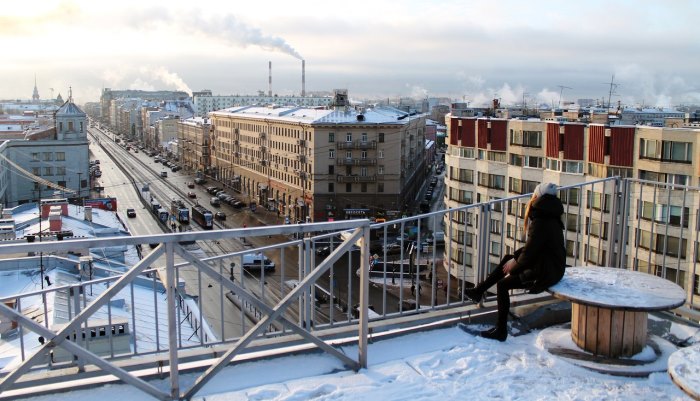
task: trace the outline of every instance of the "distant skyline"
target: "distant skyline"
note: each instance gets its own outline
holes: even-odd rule
[[[102,89],[184,90],[190,92],[210,88],[215,95],[256,94],[258,90],[268,92],[268,61],[272,61],[272,90],[279,95],[299,95],[301,91],[301,59],[306,59],[306,92],[348,88],[350,98],[447,97],[481,105],[496,97],[504,104],[521,103],[524,95],[528,104],[554,104],[580,98],[607,99],[611,77],[619,84],[611,100],[629,105],[670,106],[700,103],[700,23],[700,2],[689,0],[655,2],[642,0],[569,2],[543,1],[475,1],[435,0],[326,2],[316,1],[258,2],[228,2],[209,0],[156,2],[125,0],[119,2],[12,0],[3,2],[0,20],[0,40],[6,56],[0,66],[0,99],[31,98],[35,74],[41,99],[66,97],[71,86],[76,103],[98,100]]]

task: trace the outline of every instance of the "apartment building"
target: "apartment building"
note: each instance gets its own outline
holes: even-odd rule
[[[446,156],[445,203],[448,208],[531,193],[539,182],[550,181],[563,187],[615,176],[633,179],[635,183],[623,188],[606,185],[583,191],[577,187],[559,193],[565,205],[567,264],[608,265],[619,257],[620,250],[625,248],[626,265],[642,271],[671,277],[697,296],[700,282],[696,269],[699,254],[697,245],[700,165],[700,128],[686,126],[681,128],[585,123],[565,123],[535,119],[504,119],[464,116],[469,113],[454,112],[446,117],[448,132],[448,150]],[[511,253],[525,242],[522,232],[524,209],[527,197],[508,203],[505,210],[498,204],[488,211],[486,222],[483,211],[456,213],[444,220],[453,242],[445,258],[445,268],[455,277],[474,283],[474,268],[479,261],[486,261],[491,269],[499,262],[500,250]],[[491,225],[489,239],[480,248],[476,237],[478,222]],[[611,208],[612,196],[627,200],[625,215]],[[625,226],[627,242],[610,244],[610,238]],[[625,225],[616,216],[627,216]],[[689,190],[676,185],[696,187]],[[488,255],[478,255],[479,248]]]
[[[267,105],[274,104],[282,106],[288,106],[292,105],[300,107],[312,108],[319,107],[327,107],[331,105],[333,101],[333,97],[329,96],[318,97],[308,96],[265,95],[263,92],[257,95],[212,95],[211,90],[203,90],[193,93],[193,100],[196,116],[205,117],[210,112],[232,107],[238,107],[252,105]]]
[[[240,107],[210,113],[212,127],[211,144],[212,174],[247,196],[249,201],[254,201],[277,211],[282,216],[301,221],[330,221],[337,219],[398,216],[407,209],[422,181],[425,173],[424,149],[425,117],[406,113],[393,108],[354,109],[348,106],[346,93],[336,93],[335,107],[331,109],[319,109],[279,107]]]
[[[186,171],[199,172],[207,172],[210,165],[210,135],[211,125],[209,120],[205,118],[194,117],[177,122],[177,133],[179,157],[182,166]]]

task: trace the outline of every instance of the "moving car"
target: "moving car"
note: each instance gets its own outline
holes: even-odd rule
[[[131,208],[128,208],[126,211],[126,213],[129,218],[133,218],[136,217],[136,213],[135,209]]]
[[[193,182],[188,182],[186,183],[188,188],[193,188],[195,187],[195,183]]]
[[[218,220],[226,220],[226,214],[224,213],[225,212],[219,211],[215,213],[214,217]]]
[[[160,174],[161,177],[165,178],[169,175],[167,175],[167,171],[162,171]]]
[[[189,198],[196,198],[196,193],[195,193],[191,191],[190,191],[186,193]]]

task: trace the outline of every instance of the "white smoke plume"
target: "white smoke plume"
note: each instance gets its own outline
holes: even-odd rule
[[[162,67],[150,68],[146,67],[141,70],[148,74],[153,78],[158,80],[169,86],[173,87],[177,90],[186,92],[191,95],[192,91],[188,85],[184,81],[184,80],[175,73],[169,71],[165,68],[161,66]]]
[[[236,16],[229,14],[211,17],[202,15],[200,11],[174,14],[166,7],[151,8],[146,11],[133,13],[129,17],[129,22],[132,27],[139,28],[160,23],[174,25],[195,34],[199,34],[231,44],[243,47],[250,46],[256,46],[266,50],[275,51],[290,55],[300,60],[304,59],[286,40],[280,37],[267,35],[261,29],[251,26],[240,20]]]

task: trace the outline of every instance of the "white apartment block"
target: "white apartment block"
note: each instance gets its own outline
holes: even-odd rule
[[[448,114],[446,121],[448,129],[445,185],[445,205],[449,208],[531,193],[539,182],[550,181],[564,187],[616,176],[633,179],[626,188],[616,188],[612,185],[599,185],[594,190],[575,188],[560,192],[565,208],[567,263],[571,265],[607,265],[614,261],[621,246],[626,246],[626,266],[674,279],[694,296],[698,296],[700,271],[698,245],[700,194],[700,128],[683,128],[570,123],[561,123],[552,121],[463,117]],[[490,270],[496,266],[502,254],[510,253],[524,244],[522,234],[524,206],[529,197],[525,197],[490,211],[488,223],[481,220],[480,211],[457,213],[445,218],[445,230],[450,232],[451,245],[446,247],[445,267],[453,276],[474,283],[476,263],[486,260]],[[489,255],[478,255],[478,222],[491,225],[488,241],[482,247]],[[617,203],[626,206],[626,222],[617,221],[616,210],[610,210],[613,195],[627,201]],[[627,240],[622,244],[609,242],[611,234],[625,226]],[[691,188],[679,188],[671,185],[683,185]]]

